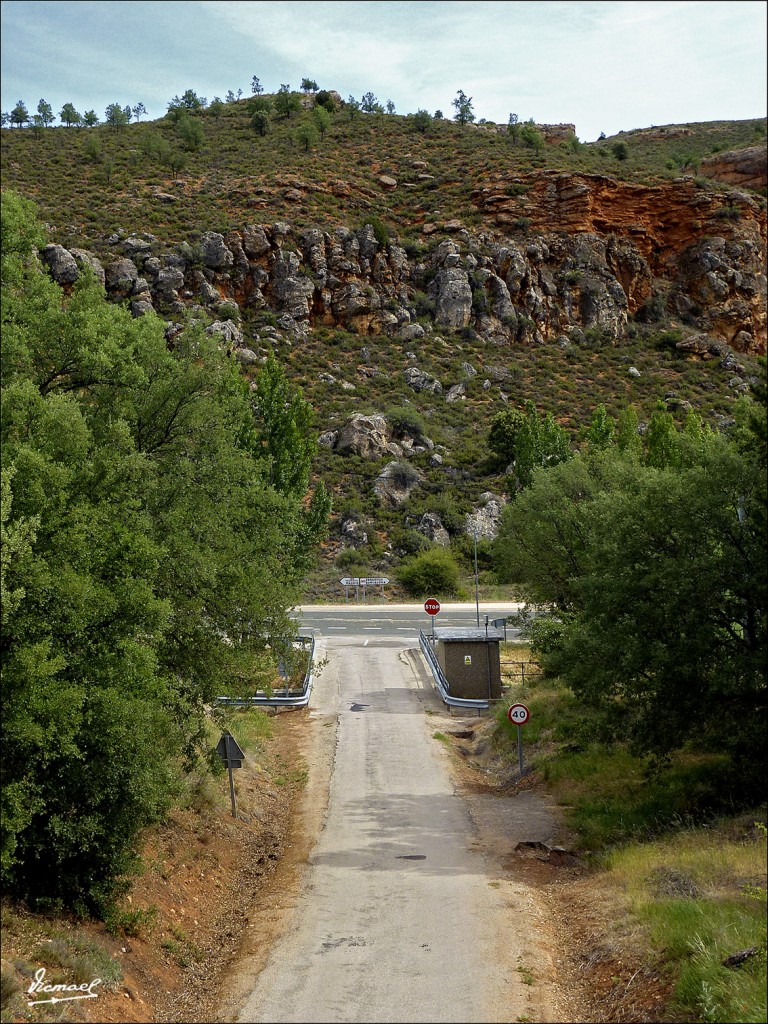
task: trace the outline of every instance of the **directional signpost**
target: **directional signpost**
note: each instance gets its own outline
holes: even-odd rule
[[[530,718],[530,712],[527,706],[521,703],[515,703],[508,709],[507,716],[510,722],[517,726],[518,742],[518,757],[520,774],[523,775],[522,729],[522,726],[528,722]]]
[[[233,777],[233,769],[242,767],[242,762],[246,756],[231,733],[225,731],[218,742],[216,750],[228,770],[232,810],[232,816],[237,818],[236,800]]]
[[[383,594],[383,587],[390,582],[389,578],[383,577],[346,577],[340,580],[341,585],[345,587],[345,600],[348,598],[349,588],[354,587],[357,596],[360,587],[362,587],[363,593],[363,601],[365,601],[365,592],[367,586],[378,586],[382,587],[382,596]]]

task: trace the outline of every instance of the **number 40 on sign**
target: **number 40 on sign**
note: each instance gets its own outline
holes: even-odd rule
[[[517,703],[511,706],[508,711],[507,716],[511,723],[520,726],[525,724],[529,721],[530,715],[529,709],[526,705]]]
[[[528,722],[530,717],[528,706],[518,703],[512,705],[507,712],[507,717],[511,723],[517,726],[518,753],[519,771],[522,777],[524,770],[522,738],[522,730],[521,726]]]

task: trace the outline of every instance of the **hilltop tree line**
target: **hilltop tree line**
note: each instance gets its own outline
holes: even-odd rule
[[[300,92],[292,91],[289,84],[281,84],[279,90],[271,97],[265,95],[259,78],[254,75],[251,84],[252,100],[247,104],[253,127],[261,134],[265,134],[270,113],[284,119],[302,110]],[[193,113],[207,110],[215,117],[221,116],[226,105],[242,100],[243,90],[228,90],[225,97],[214,96],[210,103],[192,89],[187,89],[183,94],[174,96],[167,104],[166,116],[176,119],[182,113]],[[19,99],[10,112],[2,112],[2,126],[45,128],[51,127],[57,119],[50,104],[41,97],[34,114],[30,114],[25,102]],[[134,118],[137,122],[148,112],[143,102],[122,105],[116,102],[108,105],[104,113],[104,125],[115,128],[126,127]],[[367,91],[359,100],[350,94],[344,104],[351,118],[360,112],[367,114],[395,114],[396,107],[390,98],[383,105],[372,91]],[[517,114],[510,114],[508,129],[514,145],[520,141],[538,150],[544,141],[532,118],[525,122],[520,122]],[[57,114],[64,127],[95,127],[101,123],[94,109],[82,114],[68,101]],[[301,83],[301,94],[315,96],[315,108],[334,113],[335,102],[327,90],[320,90],[316,81],[305,77]],[[455,122],[463,127],[476,121],[472,99],[460,89],[452,102],[455,112]],[[443,120],[443,111],[437,110],[432,114],[420,108],[410,116],[418,130],[424,132],[434,120]],[[486,123],[483,118],[478,124]]]
[[[33,904],[64,904],[84,912],[106,913],[134,859],[140,831],[163,816],[190,770],[204,771],[211,755],[205,740],[206,708],[218,695],[247,694],[270,679],[277,654],[289,648],[295,629],[287,611],[295,604],[328,518],[330,502],[322,486],[308,490],[315,444],[310,407],[271,359],[252,385],[202,325],[187,325],[170,338],[162,321],[151,315],[134,321],[126,309],[107,302],[102,289],[84,274],[67,295],[42,271],[36,251],[45,240],[32,204],[10,192],[2,192],[2,511],[1,612],[4,697],[0,869],[6,891]]]

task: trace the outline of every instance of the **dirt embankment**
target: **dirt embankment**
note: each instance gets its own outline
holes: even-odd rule
[[[149,836],[144,853],[145,870],[134,885],[124,910],[145,918],[135,935],[110,936],[102,925],[48,920],[12,911],[13,924],[4,937],[4,966],[14,972],[20,987],[3,1021],[58,1020],[127,1024],[134,1022],[208,1022],[233,1019],[241,989],[263,967],[270,949],[284,927],[315,835],[322,822],[321,790],[330,759],[317,756],[317,743],[329,745],[332,722],[312,721],[310,711],[298,711],[275,716],[273,735],[258,763],[249,758],[237,775],[238,820],[231,816],[226,776],[217,782],[217,801],[179,812]],[[447,754],[457,791],[483,803],[483,812],[474,815],[477,845],[500,866],[502,876],[522,883],[536,902],[540,931],[536,940],[553,966],[548,977],[531,975],[528,984],[547,986],[564,1021],[660,1021],[668,994],[664,981],[642,965],[642,952],[619,923],[626,919],[617,898],[602,888],[599,876],[580,863],[560,866],[514,852],[503,824],[510,800],[516,802],[516,815],[557,814],[534,775],[515,785],[512,767],[494,759],[487,741],[488,721],[449,722]],[[96,939],[122,969],[122,980],[110,991],[100,990],[97,999],[29,1010],[25,988],[42,960],[39,952],[54,933]],[[488,798],[507,804],[505,813],[488,813]]]

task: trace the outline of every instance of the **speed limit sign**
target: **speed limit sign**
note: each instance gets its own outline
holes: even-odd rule
[[[511,706],[506,714],[511,723],[520,726],[525,724],[529,721],[530,715],[529,709],[526,705],[518,703]]]

